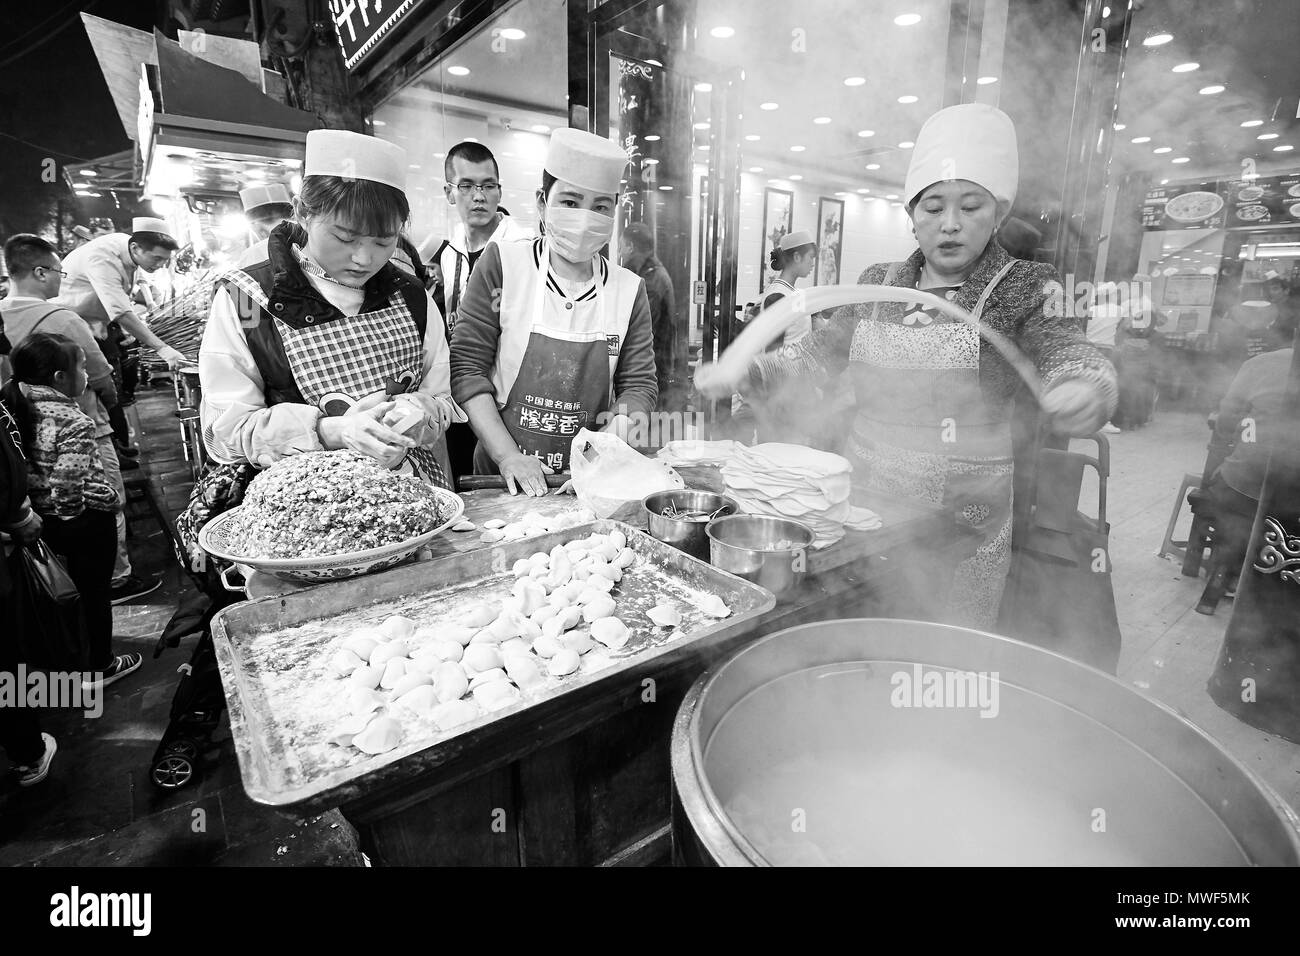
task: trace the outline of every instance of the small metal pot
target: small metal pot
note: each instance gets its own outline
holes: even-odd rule
[[[710,561],[714,566],[735,574],[771,591],[779,598],[788,596],[800,586],[806,573],[806,551],[814,542],[815,534],[809,527],[797,521],[767,516],[738,514],[713,520],[705,529],[710,543]],[[790,542],[788,546],[778,547],[782,542]]]
[[[647,515],[647,527],[651,536],[704,561],[710,561],[709,539],[706,534],[710,516],[721,509],[722,516],[740,513],[739,504],[732,498],[712,492],[684,489],[656,493],[646,496],[642,503]],[[686,519],[666,517],[662,512],[671,505],[681,512],[704,512],[702,518]]]

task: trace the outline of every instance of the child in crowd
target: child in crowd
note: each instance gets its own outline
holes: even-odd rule
[[[78,406],[75,399],[86,389],[85,353],[65,336],[39,333],[28,336],[9,356],[13,375],[0,394],[17,423],[30,467],[28,486],[32,506],[44,519],[42,538],[63,560],[81,596],[89,641],[91,673],[82,681],[85,688],[108,686],[142,666],[140,654],[112,655],[111,582],[116,551],[116,512],[123,504],[104,474],[93,422]]]

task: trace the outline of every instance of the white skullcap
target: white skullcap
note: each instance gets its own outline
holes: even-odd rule
[[[277,204],[292,204],[292,197],[287,187],[279,183],[249,186],[239,189],[239,195],[243,209],[247,212],[264,205]]]
[[[137,217],[132,219],[132,233],[145,232],[158,233],[174,239],[173,231],[169,224],[163,219],[150,217]]]
[[[805,230],[790,232],[782,237],[778,244],[778,248],[783,251],[801,246],[816,243],[811,233]]]
[[[620,191],[624,170],[628,162],[628,156],[618,144],[591,133],[569,128],[561,128],[551,134],[544,170],[558,179],[598,194],[617,195]]]
[[[342,130],[312,130],[307,133],[303,176],[327,175],[348,179],[363,179],[390,186],[400,191],[405,191],[407,164],[406,151],[400,146],[375,137]]]
[[[1009,116],[995,107],[985,104],[972,103],[948,107],[932,115],[925,123],[917,136],[905,182],[904,203],[908,207],[928,187],[941,181],[964,180],[976,183],[987,190],[999,201],[1009,205],[1014,201],[1018,183],[1018,154],[1015,128]]]

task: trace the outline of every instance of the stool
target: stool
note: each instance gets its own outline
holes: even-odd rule
[[[126,493],[126,505],[133,503],[144,504],[150,516],[164,533],[175,543],[176,538],[174,529],[162,511],[155,497],[150,480],[143,470],[124,474],[123,481]],[[128,537],[130,533],[131,515],[123,507],[127,518]]]
[[[1181,483],[1158,555],[1161,559],[1173,553],[1184,560],[1184,575],[1189,574],[1186,568],[1192,552],[1191,543],[1198,540],[1197,517],[1193,509],[1193,529],[1187,540],[1174,540],[1173,535],[1184,504],[1190,494],[1199,491],[1202,476],[1188,472]],[[1196,552],[1195,557],[1198,566],[1190,574],[1198,574],[1201,552]]]

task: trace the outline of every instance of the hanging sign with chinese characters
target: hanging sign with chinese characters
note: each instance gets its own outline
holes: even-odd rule
[[[354,69],[365,57],[372,53],[403,17],[409,15],[424,0],[329,0],[329,8],[346,66],[350,70]]]

